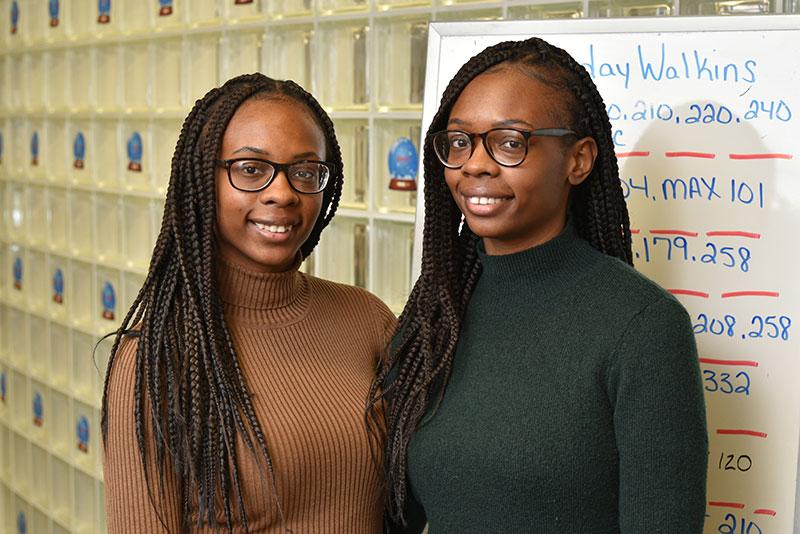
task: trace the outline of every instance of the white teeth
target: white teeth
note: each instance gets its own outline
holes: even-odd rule
[[[502,198],[488,197],[468,197],[469,204],[484,205],[493,205],[498,203],[502,201]]]
[[[259,229],[263,231],[267,231],[273,233],[285,233],[290,231],[293,227],[292,225],[288,226],[276,225],[265,225],[261,223],[255,222],[254,223]]]

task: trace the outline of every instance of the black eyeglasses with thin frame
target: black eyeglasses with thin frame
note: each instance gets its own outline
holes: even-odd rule
[[[280,163],[258,158],[234,158],[232,159],[218,160],[218,164],[226,169],[231,186],[238,190],[246,192],[258,192],[268,187],[279,172],[284,172],[292,189],[302,194],[314,194],[322,192],[328,183],[335,169],[335,165],[329,162],[306,160],[289,163]]]
[[[565,128],[545,128],[533,130],[520,130],[512,128],[494,128],[481,133],[471,133],[458,130],[446,130],[434,133],[431,136],[435,153],[442,164],[446,167],[452,169],[457,169],[463,166],[471,157],[475,148],[474,138],[481,138],[485,148],[490,157],[499,164],[506,167],[514,167],[520,165],[527,156],[530,138],[535,136],[548,137],[561,137],[571,135],[578,136],[575,131]]]

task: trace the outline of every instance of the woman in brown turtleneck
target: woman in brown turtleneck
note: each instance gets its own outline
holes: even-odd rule
[[[175,152],[161,232],[154,249],[148,277],[116,337],[105,388],[102,421],[108,527],[109,533],[200,532],[210,531],[375,534],[382,530],[381,474],[364,427],[364,401],[395,324],[394,316],[378,299],[363,290],[314,278],[297,271],[302,259],[310,254],[335,212],[341,192],[342,159],[330,119],[313,97],[292,82],[281,82],[258,74],[236,77],[198,101],[184,123]]]

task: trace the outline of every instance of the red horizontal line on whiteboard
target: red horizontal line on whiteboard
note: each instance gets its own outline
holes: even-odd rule
[[[717,501],[708,501],[709,506],[724,507],[740,509],[744,509],[745,505],[742,503],[731,502]]]
[[[674,235],[690,237],[697,237],[699,233],[694,232],[679,230],[650,230],[650,234],[661,235]]]
[[[761,235],[757,233],[746,232],[742,231],[711,231],[706,233],[706,236],[711,237],[742,237],[756,239],[760,239]]]
[[[755,437],[766,438],[768,433],[758,431],[742,429],[717,429],[716,433],[720,435],[742,435]]]
[[[699,362],[703,363],[717,365],[744,366],[754,367],[758,367],[759,363],[755,361],[745,360],[727,360],[721,359],[703,358],[699,358]]]
[[[727,298],[745,296],[756,296],[775,297],[775,298],[779,297],[779,292],[769,291],[738,291],[732,292],[722,293],[721,298]]]
[[[768,159],[793,159],[793,155],[789,154],[779,153],[753,153],[749,154],[729,154],[729,159],[740,160],[745,160]]]
[[[624,152],[616,153],[616,158],[635,157],[646,157],[650,155],[650,151],[633,151],[629,152]]]
[[[753,514],[759,514],[773,516],[773,518],[776,514],[776,511],[771,509],[756,509]]]
[[[639,234],[640,232],[640,230],[638,229],[630,229],[631,234]]]
[[[709,294],[704,292],[692,290],[682,289],[668,289],[668,293],[669,292],[676,295],[682,295],[695,296],[705,298],[709,298]]]
[[[670,158],[677,157],[703,158],[704,159],[713,159],[717,156],[713,153],[709,153],[686,151],[676,151],[672,152],[665,152],[665,156]]]

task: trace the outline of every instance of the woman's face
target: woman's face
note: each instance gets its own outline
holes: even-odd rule
[[[532,136],[529,141],[527,157],[516,167],[502,167],[488,155],[479,137],[474,139],[475,147],[471,158],[459,169],[445,169],[445,180],[470,229],[483,240],[487,254],[494,255],[518,252],[545,242],[559,234],[564,227],[570,189],[584,180],[591,170],[597,150],[595,142],[589,137],[567,145],[562,138]],[[544,128],[569,128],[563,97],[554,89],[538,81],[516,66],[502,66],[498,69],[483,73],[472,80],[461,93],[451,111],[447,128],[477,133],[500,127],[528,131]]]
[[[292,267],[299,249],[309,236],[320,213],[323,193],[301,194],[291,188],[284,172],[279,172],[266,189],[256,192],[244,192],[231,187],[225,167],[219,167],[216,174],[217,214],[220,248],[223,257],[252,270],[263,272],[283,272]],[[228,125],[223,137],[219,159],[258,158],[280,163],[288,163],[304,160],[326,160],[325,136],[305,105],[289,99],[251,99],[238,108]]]

